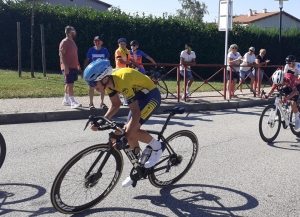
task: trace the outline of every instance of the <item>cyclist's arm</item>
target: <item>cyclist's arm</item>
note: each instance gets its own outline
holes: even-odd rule
[[[156,62],[153,60],[154,59],[149,56],[145,57],[152,63],[156,65]]]
[[[270,97],[269,96],[273,93],[277,86],[274,84],[273,84],[271,89],[269,93],[265,95],[265,97],[266,99]]]
[[[128,105],[130,110],[132,113],[131,119],[127,125],[126,130],[126,138],[128,139],[132,133],[137,131],[140,127],[139,121],[141,116],[141,112],[138,103],[138,101],[136,100],[134,101]]]
[[[119,109],[121,105],[121,101],[117,92],[115,91],[111,94],[109,94],[109,96],[111,101],[111,105],[105,115],[106,118],[110,119],[116,114]]]

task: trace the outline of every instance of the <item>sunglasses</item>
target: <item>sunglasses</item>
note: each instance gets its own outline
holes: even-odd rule
[[[232,49],[237,49],[237,47],[232,47]]]
[[[88,84],[90,87],[94,87],[97,86],[97,82],[95,81],[90,81],[92,82],[88,82]]]
[[[286,62],[286,64],[292,64],[292,62]]]
[[[253,50],[249,50],[251,52],[255,52]]]
[[[134,44],[133,44],[130,46],[134,46],[134,47],[138,45]]]

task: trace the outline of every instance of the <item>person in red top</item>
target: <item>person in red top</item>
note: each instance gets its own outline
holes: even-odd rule
[[[62,73],[64,77],[65,87],[65,95],[63,100],[62,105],[67,106],[71,106],[71,108],[75,108],[82,107],[80,106],[82,105],[75,101],[74,96],[74,82],[78,80],[78,71],[81,71],[80,65],[78,59],[78,50],[77,46],[73,40],[76,35],[76,32],[73,26],[66,26],[65,29],[66,38],[65,38],[60,42],[59,47],[60,64]]]
[[[289,73],[285,73],[281,70],[276,70],[272,76],[273,85],[269,93],[265,95],[265,99],[269,98],[269,96],[273,93],[276,88],[278,88],[282,87],[281,89],[285,94],[286,96],[284,100],[287,101],[287,100],[291,100],[291,106],[293,111],[295,115],[295,130],[299,129],[300,127],[300,123],[299,112],[297,106],[297,101],[299,97],[300,89],[300,80],[293,74]]]

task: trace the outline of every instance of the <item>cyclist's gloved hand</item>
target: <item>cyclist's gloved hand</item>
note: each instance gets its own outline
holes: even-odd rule
[[[100,130],[100,126],[104,124],[105,121],[101,120],[99,120],[96,122],[91,123],[90,129],[94,130],[92,131],[96,131]]]
[[[286,103],[287,103],[288,100],[287,97],[284,97],[283,102]]]
[[[121,138],[119,142],[118,140],[115,145],[115,147],[119,150],[121,150],[125,148],[128,142],[128,141],[125,137],[125,136]]]

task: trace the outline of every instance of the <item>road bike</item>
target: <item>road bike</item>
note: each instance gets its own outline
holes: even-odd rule
[[[161,98],[163,99],[167,99],[169,91],[167,86],[165,82],[161,78],[164,71],[164,67],[161,67],[157,66],[148,71],[146,71],[146,75],[148,75],[152,80],[160,92],[161,94]]]
[[[120,141],[125,134],[123,128],[125,123],[115,122],[101,116],[90,116],[86,126],[90,123],[96,123],[101,121],[100,130],[113,129],[109,134],[108,142],[91,146],[78,153],[65,164],[56,177],[53,183],[51,191],[51,201],[55,209],[61,213],[70,214],[82,212],[94,206],[103,200],[113,189],[118,182],[122,174],[124,161],[120,150],[114,148],[113,144]],[[188,130],[183,130],[176,132],[165,138],[163,134],[172,116],[184,113],[184,108],[178,107],[163,111],[169,114],[160,132],[159,131],[147,130],[151,135],[157,135],[158,139],[166,144],[166,148],[158,163],[150,168],[146,168],[140,163],[139,158],[127,145],[123,150],[133,166],[130,176],[133,181],[132,187],[135,187],[138,181],[148,178],[152,185],[159,188],[165,188],[170,186],[179,181],[189,170],[195,161],[199,148],[197,136],[192,132]]]
[[[1,168],[4,162],[6,154],[6,144],[3,136],[0,132],[0,168]]]
[[[295,119],[294,114],[291,108],[291,105],[290,100],[286,102],[285,103],[283,99],[285,96],[284,92],[280,89],[277,91],[280,91],[276,94],[275,103],[272,105],[268,105],[263,111],[260,117],[259,124],[259,132],[262,139],[266,142],[273,142],[277,137],[280,131],[281,125],[285,130],[289,127],[294,135],[299,136],[300,134],[300,129],[296,130],[294,129],[295,125]],[[266,94],[263,90],[261,96],[265,95]],[[299,110],[299,106],[297,105],[297,106]]]

